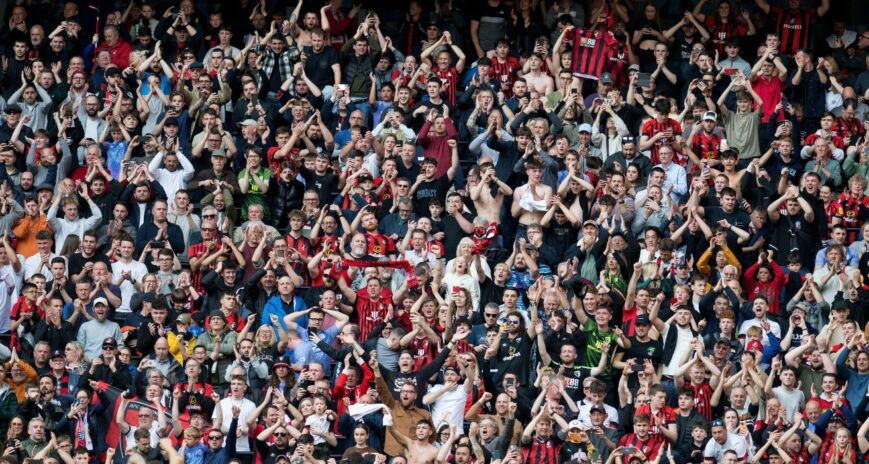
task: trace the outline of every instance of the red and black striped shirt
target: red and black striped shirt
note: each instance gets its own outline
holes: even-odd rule
[[[576,29],[573,38],[573,52],[572,71],[575,76],[586,78],[598,79],[601,74],[609,70],[611,56],[616,53],[617,42],[611,32],[599,29]]]
[[[442,69],[440,68],[436,69],[436,73],[447,93],[447,100],[451,106],[455,107],[457,100],[457,91],[458,73],[456,68],[452,67],[448,69]]]
[[[686,387],[691,388],[694,392],[694,399],[695,409],[708,421],[712,421],[712,411],[711,398],[713,394],[713,390],[709,384],[710,383],[704,383],[698,386],[691,384],[686,384]]]
[[[289,234],[285,237],[287,242],[288,248],[296,250],[299,254],[301,256],[308,258],[314,255],[314,248],[309,238],[300,235],[297,239]],[[307,267],[301,259],[296,260],[288,260],[294,272],[305,280],[306,285],[310,285],[310,277],[307,271]]]
[[[392,306],[392,292],[386,289],[382,289],[380,297],[375,301],[370,298],[367,288],[363,288],[357,291],[356,310],[360,332],[360,341],[366,341],[368,336],[375,326],[384,321],[389,308]]]
[[[497,57],[492,60],[492,74],[495,80],[500,81],[500,88],[504,93],[507,98],[511,98],[513,90],[512,87],[515,81],[517,70],[521,69],[521,65],[518,59],[509,55],[502,64]]]
[[[723,22],[719,16],[707,15],[704,24],[708,31],[711,39],[722,57],[725,52],[724,47],[726,43],[730,38],[744,36],[747,32],[747,27],[742,25],[736,24],[731,21]]]
[[[836,136],[843,138],[849,137],[851,138],[850,142],[855,141],[857,137],[862,137],[865,133],[865,129],[859,118],[847,119],[841,116],[836,120],[832,130]]]
[[[775,25],[775,30],[779,35],[781,40],[780,47],[780,52],[793,55],[801,49],[809,47],[808,46],[811,35],[811,26],[817,15],[817,10],[812,8],[796,12],[789,10],[785,10],[779,7],[770,7],[769,16],[773,21]]]
[[[680,158],[678,157],[679,151],[675,149],[676,136],[682,133],[681,125],[673,119],[668,118],[663,122],[659,122],[657,118],[653,118],[646,121],[641,128],[641,135],[648,137],[650,139],[657,134],[672,129],[672,137],[664,137],[655,142],[651,148],[651,161],[654,166],[660,163],[658,152],[661,146],[671,146],[674,150],[674,161],[678,162]]]
[[[553,435],[546,439],[542,439],[535,437],[530,444],[526,445],[523,450],[523,464],[558,464],[558,460],[560,445]]]

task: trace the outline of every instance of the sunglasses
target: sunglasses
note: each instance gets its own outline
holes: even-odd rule
[[[209,436],[208,439],[211,440],[221,440],[222,438],[222,436]]]
[[[277,432],[273,434],[276,437],[285,437],[289,435],[285,432]]]
[[[106,350],[115,350],[116,348],[116,347],[109,345],[105,345],[101,347],[103,348],[101,349]]]
[[[516,325],[520,324],[520,321],[516,320],[510,320],[507,322],[511,325]]]
[[[493,313],[485,313],[484,316],[487,317],[497,317],[498,315],[497,313],[491,314]]]

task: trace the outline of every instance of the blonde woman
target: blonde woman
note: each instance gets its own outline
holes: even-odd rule
[[[66,368],[68,372],[70,385],[77,385],[81,375],[89,369],[89,361],[85,354],[83,345],[77,341],[71,341],[65,345],[64,354]]]

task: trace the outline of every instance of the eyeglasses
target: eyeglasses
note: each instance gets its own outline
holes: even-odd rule
[[[218,216],[215,214],[205,214],[201,217],[206,218],[215,218]]]
[[[316,322],[320,322],[324,321],[324,318],[315,318],[311,317],[310,319],[309,317],[309,321]]]

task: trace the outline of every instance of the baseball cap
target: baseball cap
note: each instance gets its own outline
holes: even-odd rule
[[[359,176],[358,181],[358,183],[369,181],[373,182],[374,178],[373,180],[373,176],[365,174],[367,175],[363,175]]]
[[[706,111],[703,115],[702,120],[704,121],[709,120],[713,121],[717,121],[717,114],[713,111]]]
[[[226,322],[226,317],[223,312],[219,310],[216,310],[209,313],[209,320],[218,317],[222,319]]]
[[[176,324],[183,324],[188,325],[192,323],[192,319],[190,315],[188,314],[181,314],[177,316],[176,321],[175,319]]]
[[[600,83],[605,84],[611,84],[613,83],[613,79],[612,74],[608,72],[604,72],[600,77]]]
[[[592,226],[596,228],[599,228],[598,224],[593,220],[589,219],[590,220],[586,220],[583,224],[583,227],[590,226]]]
[[[289,359],[285,356],[280,356],[275,362],[272,367],[277,367],[281,366],[288,367],[290,366]]]
[[[104,304],[102,305],[108,306],[108,302],[106,298],[102,297],[97,297],[99,298],[94,299],[93,304],[95,306],[98,304]]]
[[[171,126],[169,125],[179,126],[179,123],[177,118],[175,117],[168,117],[164,123],[164,126]]]
[[[51,359],[60,358],[65,358],[64,352],[60,350],[56,350],[52,352]]]
[[[104,339],[102,343],[103,346],[110,345],[116,347],[117,347],[117,341],[112,337],[108,337]]]
[[[592,127],[589,123],[584,123],[579,127],[578,132],[580,133],[584,132],[591,133],[592,131]]]
[[[750,341],[749,341],[746,347],[746,351],[761,350],[761,352],[763,348],[762,343],[756,340],[752,340]]]
[[[601,406],[597,405],[593,405],[590,409],[590,413],[598,412],[606,414],[606,410]]]
[[[577,419],[571,421],[568,425],[569,425],[568,429],[582,429],[584,428],[582,422]]]
[[[256,126],[257,124],[258,123],[254,120],[249,118],[244,120],[239,123],[240,126],[249,126],[251,125]]]
[[[189,66],[189,69],[204,69],[204,67],[205,67],[203,63],[198,61],[193,63]]]
[[[635,321],[635,325],[651,325],[651,322],[648,316],[644,315],[640,315],[639,317],[638,315]]]
[[[217,157],[228,158],[228,155],[224,149],[220,148],[215,150],[211,153],[211,157]]]
[[[639,72],[640,70],[640,68],[638,64],[633,64],[628,67],[629,72],[630,71],[635,71]]]
[[[37,189],[37,193],[39,191],[45,190],[54,191],[54,186],[50,184],[46,183],[42,183],[44,184],[40,184]]]
[[[715,342],[715,344],[719,344],[721,343],[725,344],[730,345],[731,341],[730,338],[726,337],[718,337]]]
[[[17,113],[21,113],[22,111],[20,105],[12,103],[5,107],[4,111],[6,114]]]

